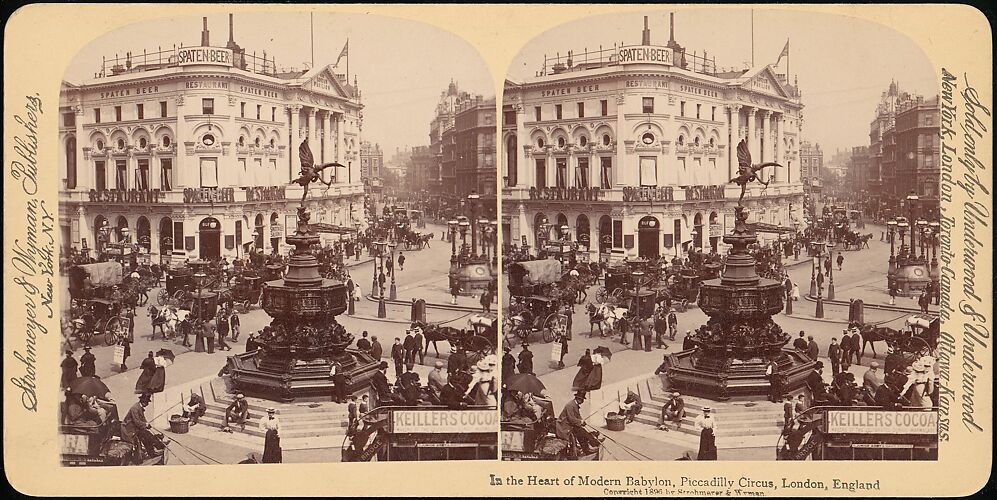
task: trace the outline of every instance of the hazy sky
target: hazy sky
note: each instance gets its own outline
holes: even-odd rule
[[[929,96],[939,93],[934,69],[918,46],[907,37],[883,25],[849,17],[827,14],[756,9],[754,15],[754,49],[756,66],[775,63],[788,38],[790,42],[790,75],[798,78],[804,106],[804,139],[820,143],[828,158],[835,149],[868,144],[869,125],[881,94],[894,78],[902,90]],[[545,53],[552,57],[559,51],[563,57],[570,48],[578,61],[582,50],[612,47],[615,42],[633,46],[640,43],[644,15],[648,15],[652,45],[666,45],[669,35],[668,9],[643,12],[595,16],[557,27],[528,42],[514,61],[508,75],[518,81],[531,77],[542,67]],[[729,9],[692,9],[675,11],[675,39],[690,52],[716,58],[717,67],[743,67],[751,62],[751,9],[733,8]],[[784,57],[777,72],[784,72],[787,61]]]
[[[356,74],[365,106],[362,139],[380,143],[387,159],[397,147],[428,145],[429,123],[433,116],[439,96],[453,78],[463,90],[488,97],[494,95],[494,79],[475,49],[462,39],[440,29],[412,21],[370,15],[314,13],[315,62],[316,66],[334,63],[348,37],[350,82]],[[202,26],[201,16],[178,16],[134,24],[106,34],[84,47],[67,69],[65,79],[75,83],[91,78],[99,70],[102,56],[113,58],[116,52],[122,56],[130,49],[135,56],[145,49],[151,52],[183,42],[184,46],[199,46]],[[265,49],[269,58],[275,57],[277,66],[302,68],[311,61],[309,13],[243,13],[235,13],[235,41],[249,53],[255,52],[260,57]],[[224,46],[228,39],[228,13],[207,15],[211,46]],[[345,71],[346,58],[342,59],[337,72]]]

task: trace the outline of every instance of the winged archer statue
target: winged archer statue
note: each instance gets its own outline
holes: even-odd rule
[[[735,183],[741,187],[741,194],[739,198],[739,204],[741,203],[746,192],[746,185],[753,181],[757,181],[767,188],[769,182],[761,179],[758,174],[763,168],[771,166],[776,167],[784,167],[776,162],[769,162],[753,165],[751,163],[751,155],[747,145],[746,140],[742,139],[737,146],[738,168],[738,175],[733,178],[729,181]]]
[[[328,187],[332,185],[332,180],[326,182],[320,175],[323,170],[327,168],[333,167],[337,168],[341,167],[345,168],[347,167],[337,162],[332,162],[319,165],[314,165],[314,158],[310,150],[307,136],[301,144],[299,148],[299,154],[301,167],[299,177],[290,182],[297,183],[303,187],[302,206],[308,193],[308,185],[312,182],[320,182]]]

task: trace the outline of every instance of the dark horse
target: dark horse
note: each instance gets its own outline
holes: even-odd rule
[[[471,336],[474,332],[451,327],[425,323],[417,322],[415,324],[422,329],[425,342],[424,348],[427,353],[431,342],[438,357],[440,355],[437,344],[438,341],[447,341],[452,347],[457,348],[459,343]]]
[[[875,342],[886,341],[895,337],[898,332],[892,328],[875,326],[873,325],[865,324],[859,326],[860,332],[862,339],[862,345],[860,357],[864,357],[866,344],[870,345],[872,349],[874,360],[877,355],[875,347]]]

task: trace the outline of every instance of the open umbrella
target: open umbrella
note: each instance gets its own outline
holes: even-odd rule
[[[612,351],[607,347],[603,346],[599,346],[593,350],[593,354],[600,354],[603,358],[607,362],[611,360],[612,355]]]
[[[545,390],[545,385],[533,374],[513,374],[503,378],[503,383],[508,390],[515,390],[524,393],[530,393],[534,395],[540,395],[543,390]]]
[[[110,392],[108,388],[105,384],[99,377],[88,376],[86,377],[78,377],[70,383],[69,390],[71,394],[90,396],[94,396],[102,399],[106,399],[106,395]]]
[[[155,355],[169,360],[171,363],[175,361],[176,356],[172,350],[166,349],[165,348],[157,351]]]

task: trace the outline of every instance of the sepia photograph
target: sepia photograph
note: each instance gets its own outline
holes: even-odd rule
[[[164,18],[124,27],[93,41],[76,55],[62,82],[59,103],[59,205],[62,345],[60,422],[61,462],[66,466],[223,464],[497,459],[498,416],[496,280],[495,99],[489,69],[467,42],[434,27],[391,18],[350,14],[250,12]]]
[[[507,73],[502,104],[503,351],[502,454],[503,460],[934,460],[938,458],[939,332],[940,105],[934,69],[914,42],[885,26],[831,14],[735,8],[595,16],[559,26],[526,43]]]

